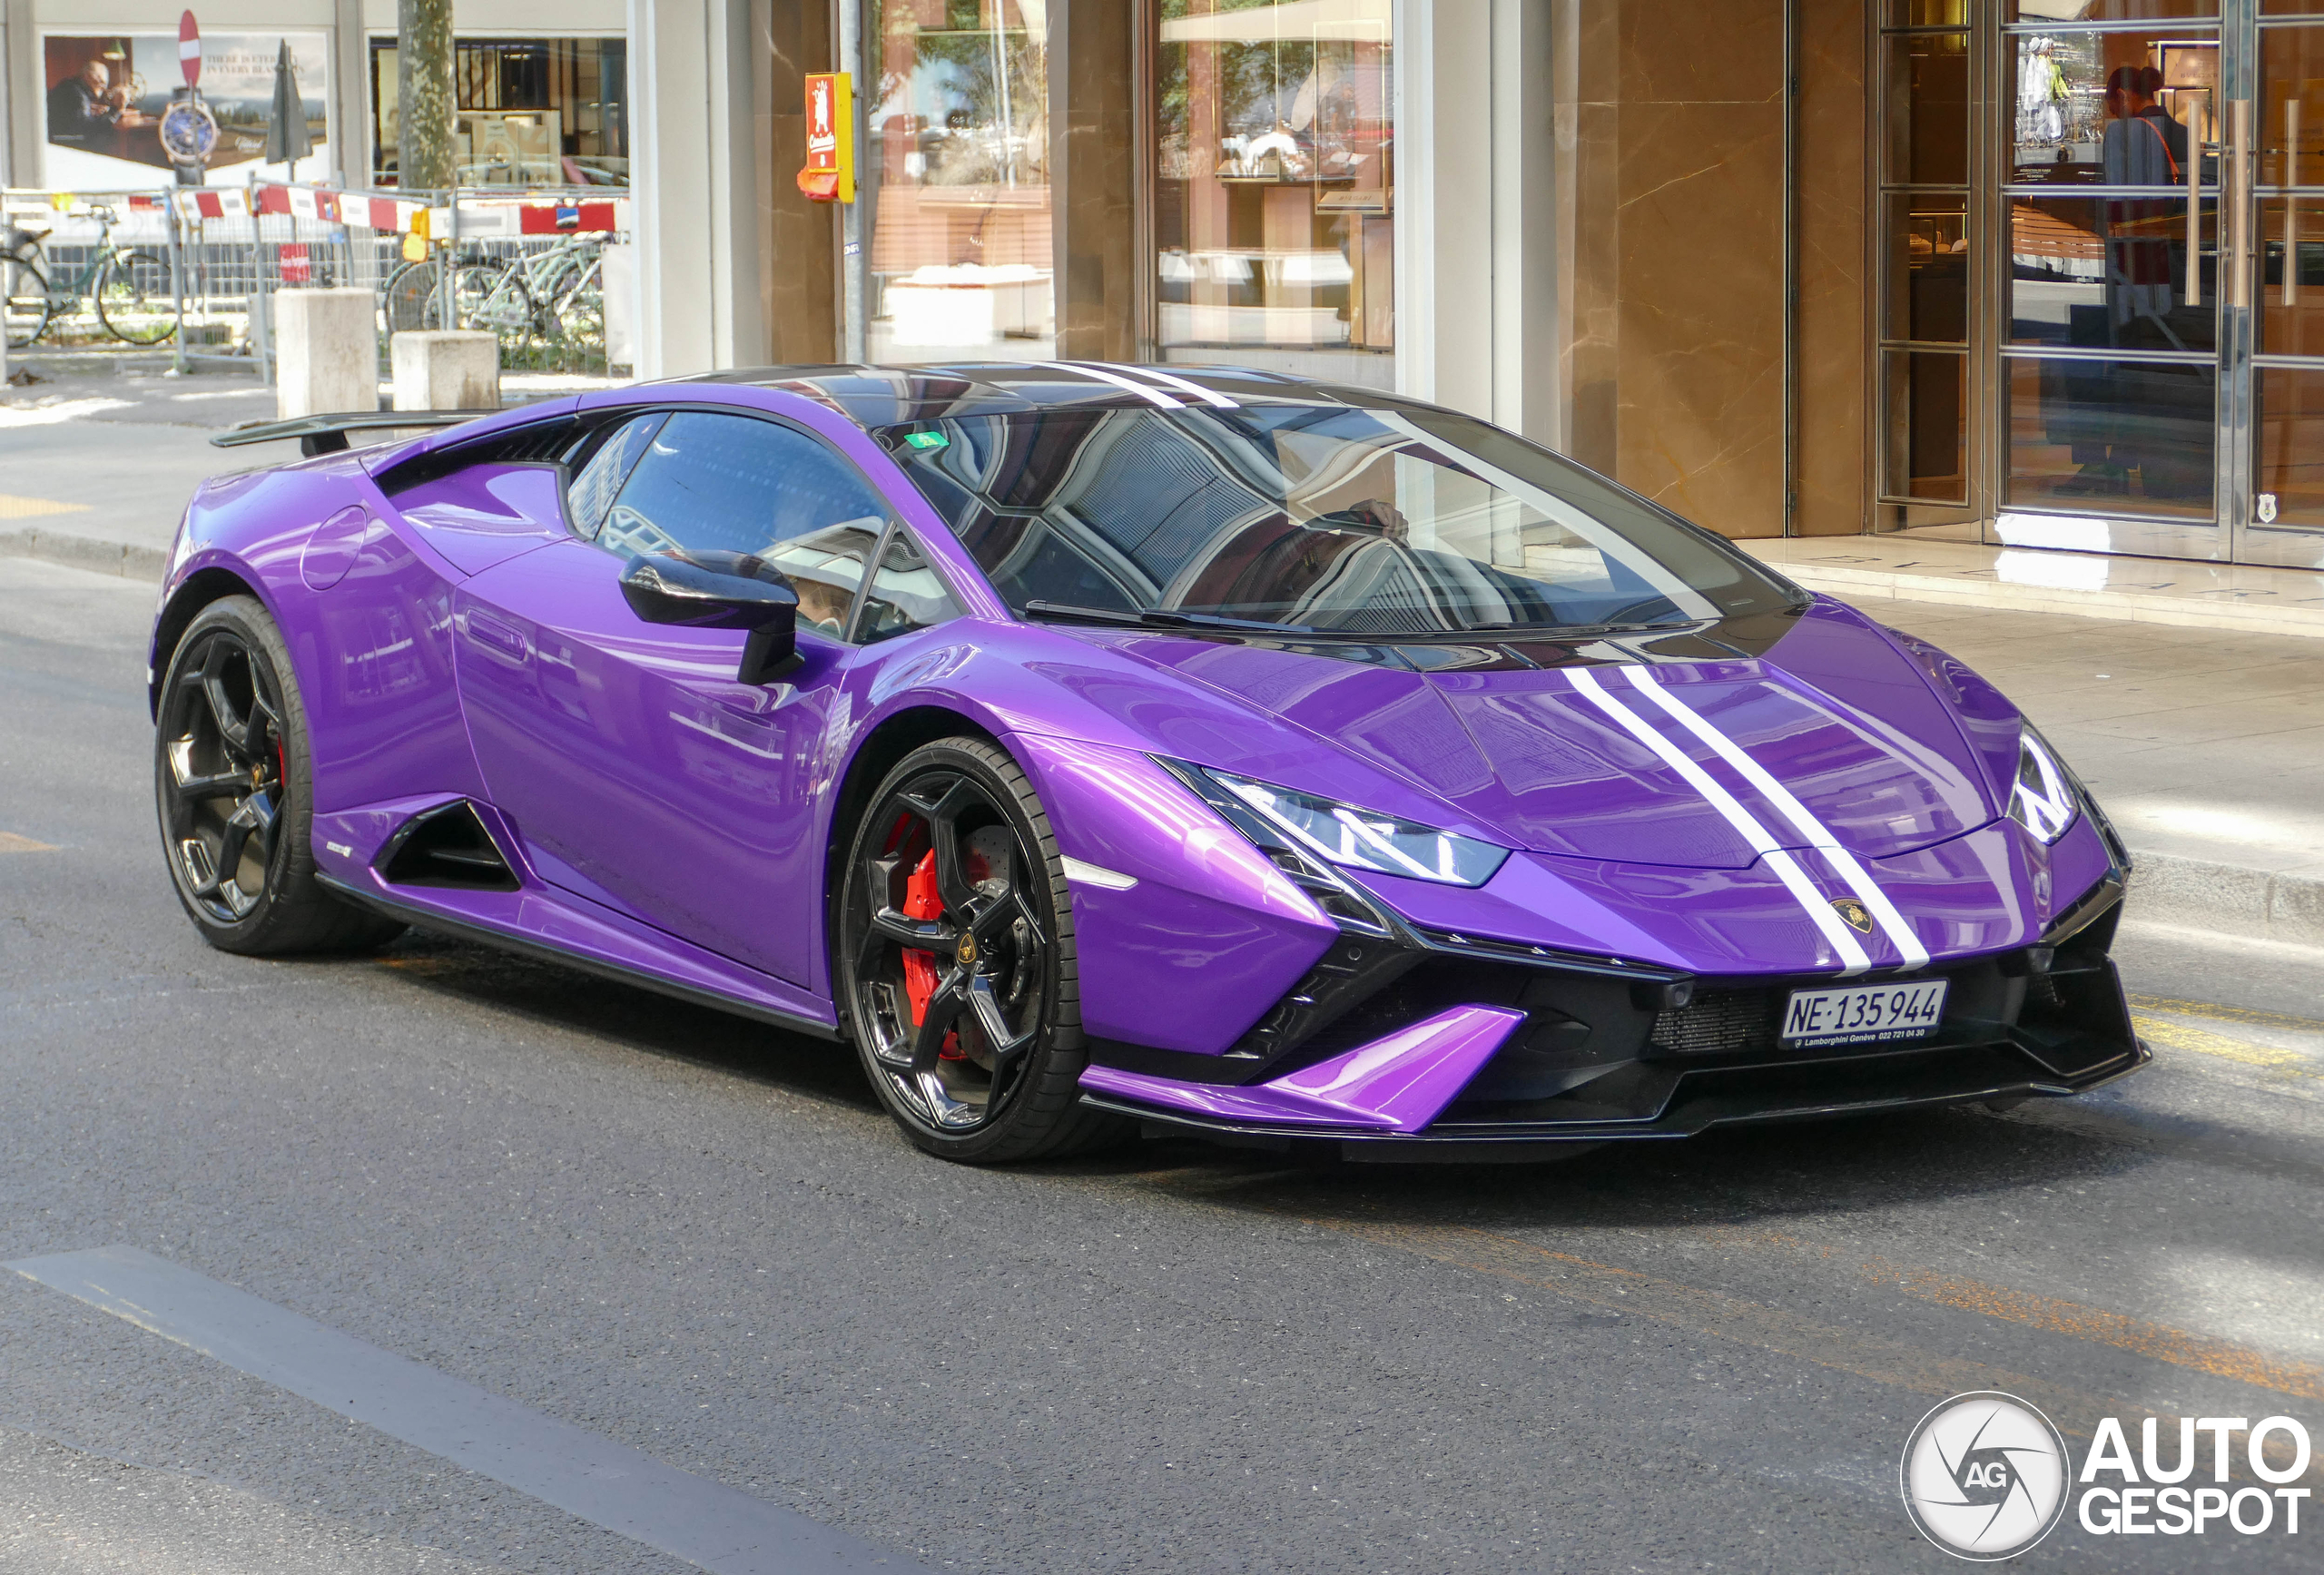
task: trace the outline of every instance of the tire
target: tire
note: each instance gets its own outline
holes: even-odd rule
[[[999,1164],[1062,1157],[1105,1145],[1125,1129],[1120,1118],[1080,1106],[1078,1081],[1086,1066],[1069,895],[1052,831],[1028,777],[1007,753],[983,738],[956,737],[915,749],[886,776],[852,832],[833,932],[840,1008],[863,1068],[883,1105],[913,1143],[934,1156],[966,1164]]]
[[[537,328],[537,310],[521,273],[495,261],[463,263],[454,271],[454,285],[462,329],[493,332],[498,340],[504,367],[518,363],[530,346]]]
[[[434,262],[406,262],[391,272],[381,290],[381,314],[384,332],[438,329],[442,327]]]
[[[237,595],[209,605],[194,618],[172,653],[161,693],[155,735],[155,794],[165,861],[182,904],[210,946],[246,956],[357,951],[377,948],[406,927],[340,901],[317,881],[311,843],[311,760],[308,725],[289,654],[271,617],[254,598]]]
[[[165,342],[177,333],[176,299],[167,261],[147,251],[122,251],[108,261],[97,278],[94,290],[98,317],[108,332],[127,343],[146,346]]]
[[[23,349],[40,340],[48,329],[54,310],[45,280],[34,265],[12,257],[0,260],[0,287],[5,287],[5,330],[10,349]]]

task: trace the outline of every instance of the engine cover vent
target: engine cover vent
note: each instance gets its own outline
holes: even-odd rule
[[[396,832],[374,861],[383,880],[393,885],[514,891],[520,883],[469,802],[461,800],[414,817]]]

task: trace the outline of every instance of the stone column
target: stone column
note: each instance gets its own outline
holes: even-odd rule
[[[278,419],[309,415],[378,409],[378,354],[376,302],[369,289],[286,289],[272,295]]]

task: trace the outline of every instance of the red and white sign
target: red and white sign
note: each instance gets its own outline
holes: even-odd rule
[[[186,85],[191,88],[198,85],[202,69],[202,53],[198,25],[193,13],[189,9],[182,14],[178,31],[181,70]]]
[[[312,264],[307,243],[287,243],[278,247],[278,261],[281,281],[286,284],[305,284],[310,281],[312,275]]]
[[[849,202],[855,201],[853,154],[852,83],[848,73],[811,74],[805,77],[806,162],[796,177],[799,189],[812,201]]]

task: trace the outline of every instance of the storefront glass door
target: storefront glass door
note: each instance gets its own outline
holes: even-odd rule
[[[2254,71],[2256,140],[2251,223],[2254,281],[2250,454],[2252,506],[2237,555],[2249,560],[2324,566],[2324,0],[2263,0]]]
[[[2324,567],[2324,0],[1891,0],[1884,16],[1882,414],[1878,492],[1883,528],[1968,530],[2007,544]],[[1967,136],[1954,131],[1963,102],[1977,106]]]

